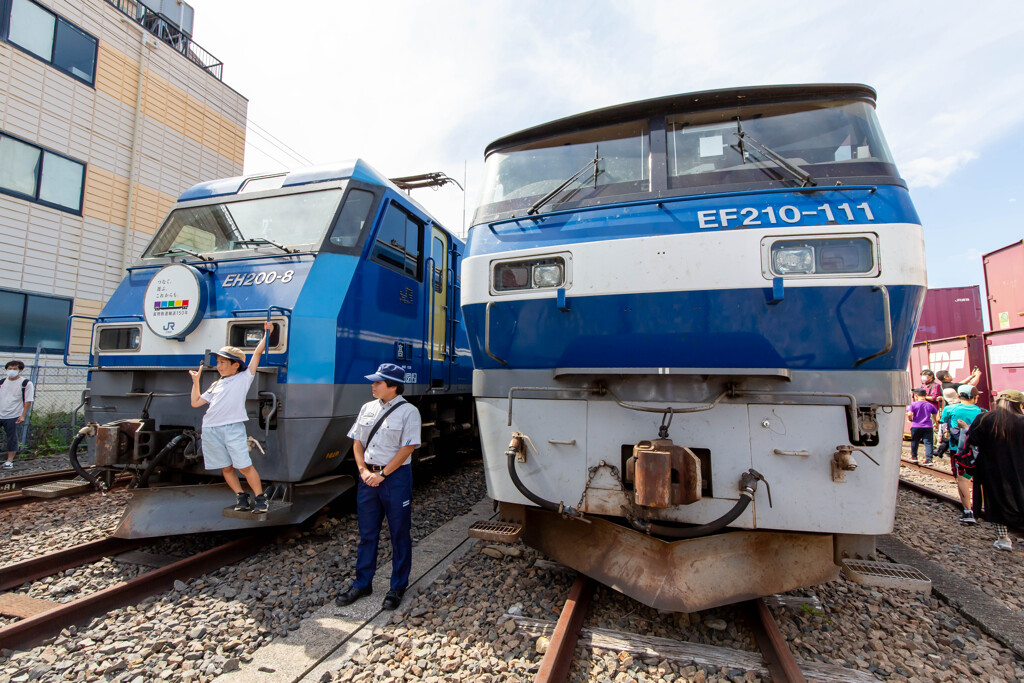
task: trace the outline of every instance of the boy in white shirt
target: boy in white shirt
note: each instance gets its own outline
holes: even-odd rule
[[[209,404],[202,426],[202,448],[206,469],[221,469],[227,484],[236,495],[235,511],[251,510],[255,513],[267,513],[269,505],[262,489],[261,479],[250,459],[245,424],[248,419],[245,409],[245,399],[254,377],[269,334],[274,324],[268,321],[264,324],[265,334],[255,349],[246,373],[245,352],[235,347],[224,347],[214,354],[217,358],[216,368],[220,376],[204,394],[200,391],[200,379],[204,366],[200,364],[198,371],[188,371],[192,378],[191,405],[196,408]],[[236,467],[245,478],[255,495],[255,500],[250,503],[249,495],[243,489],[235,472]]]

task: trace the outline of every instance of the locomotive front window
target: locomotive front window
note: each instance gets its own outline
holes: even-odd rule
[[[127,327],[113,327],[103,328],[99,330],[98,339],[98,349],[102,351],[137,351],[141,343],[141,328],[138,326],[129,326]]]
[[[178,253],[199,253],[226,252],[257,247],[281,245],[307,250],[320,243],[336,212],[343,193],[343,189],[332,189],[176,209],[171,213],[142,257],[152,257]]]
[[[551,138],[492,154],[487,159],[479,212],[483,214],[527,210],[564,184],[563,188],[541,204],[549,210],[592,198],[623,195],[650,190],[650,169],[647,128],[646,122],[634,122]]]
[[[767,108],[762,111],[747,109],[715,113],[713,122],[695,116],[679,115],[667,119],[667,162],[670,188],[680,188],[770,181],[781,185],[820,183],[836,184],[836,179],[860,177],[887,176],[896,177],[895,166],[876,119],[873,107],[863,102],[852,102],[842,105],[797,111]]]

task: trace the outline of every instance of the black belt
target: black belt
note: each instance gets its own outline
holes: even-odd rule
[[[386,466],[380,466],[369,464],[367,464],[367,468],[372,472],[383,472]]]

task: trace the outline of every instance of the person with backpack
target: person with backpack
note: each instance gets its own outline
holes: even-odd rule
[[[1007,526],[1024,527],[1024,393],[1014,390],[1005,390],[998,393],[995,409],[976,418],[970,429],[966,444],[977,448],[978,456],[974,471],[974,509],[977,514],[995,525],[997,537],[993,545],[999,550],[1012,551],[1012,543]]]
[[[11,469],[15,466],[13,462],[18,450],[18,439],[17,432],[25,421],[34,400],[34,386],[30,380],[20,376],[25,367],[23,362],[19,360],[11,360],[5,365],[6,376],[0,380],[0,425],[4,429],[7,455],[2,467],[6,469]]]
[[[967,445],[967,432],[974,421],[984,410],[976,405],[979,393],[976,387],[966,384],[958,387],[959,404],[947,406],[945,422],[949,431],[950,456],[952,472],[956,478],[959,496],[963,507],[963,514],[958,522],[970,525],[976,523],[971,504],[972,472],[975,463],[976,449]]]
[[[412,474],[410,456],[421,443],[421,418],[417,408],[402,397],[406,375],[402,367],[385,362],[372,374],[365,377],[371,381],[373,400],[363,405],[348,436],[353,439],[353,452],[360,478],[357,495],[357,515],[360,540],[357,549],[356,576],[349,589],[335,600],[339,606],[346,606],[364,596],[372,594],[372,584],[377,562],[378,546],[383,519],[387,518],[392,544],[392,571],[390,586],[382,605],[383,609],[394,610],[399,606],[409,582],[412,554],[411,523]]]

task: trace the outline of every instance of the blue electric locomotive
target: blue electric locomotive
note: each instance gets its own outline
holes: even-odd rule
[[[78,441],[86,437],[96,465],[105,473],[131,472],[136,492],[116,535],[139,537],[233,528],[257,522],[285,524],[300,521],[341,493],[354,480],[338,470],[351,448],[347,432],[361,404],[371,398],[364,376],[382,362],[396,362],[407,371],[406,398],[419,406],[425,431],[420,458],[473,432],[470,354],[459,316],[459,284],[464,245],[390,181],[363,161],[263,176],[232,178],[199,184],[184,193],[94,323],[85,411],[88,424],[71,450],[74,464]],[[252,353],[267,319],[274,323],[264,358],[246,401],[252,459],[271,492],[271,512],[265,519],[221,515],[229,493],[202,465],[200,428],[203,411],[190,408],[187,370],[209,360],[209,352],[230,344]],[[203,374],[204,391],[217,374]],[[81,472],[102,487],[104,478]]]
[[[473,535],[495,539],[520,537],[552,557],[657,608],[687,612],[830,580],[845,558],[871,558],[875,535],[888,533],[893,525],[908,357],[926,285],[922,227],[874,116],[875,91],[862,85],[807,85],[740,88],[679,95],[610,107],[543,124],[499,139],[487,148],[484,191],[468,238],[463,309],[474,359],[474,386],[489,493],[502,504],[502,525],[474,528]]]

